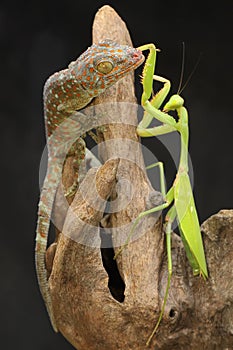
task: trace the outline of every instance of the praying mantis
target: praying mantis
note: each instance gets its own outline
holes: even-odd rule
[[[169,100],[164,106],[162,110],[160,108],[169,93],[171,84],[169,80],[154,74],[156,59],[156,52],[159,51],[152,43],[138,47],[140,51],[150,50],[144,66],[142,78],[143,91],[141,99],[141,104],[144,109],[144,113],[142,121],[138,124],[137,131],[138,135],[142,137],[148,137],[166,134],[176,131],[180,134],[181,142],[180,159],[177,174],[172,186],[167,193],[165,193],[164,174],[163,164],[159,162],[146,168],[148,169],[158,165],[160,172],[161,192],[164,199],[164,203],[158,206],[140,213],[132,225],[130,232],[124,244],[116,254],[115,257],[119,254],[129,242],[137,225],[142,218],[150,214],[160,211],[171,206],[166,215],[164,228],[166,235],[166,240],[168,271],[168,279],[162,306],[158,320],[146,344],[148,345],[152,339],[158,328],[163,316],[168,295],[172,274],[171,240],[172,226],[175,219],[177,220],[181,237],[185,248],[186,254],[195,276],[200,275],[206,280],[208,276],[207,268],[200,227],[188,172],[188,147],[189,135],[188,114],[184,104],[183,98],[177,94],[171,96]],[[151,98],[153,91],[153,80],[163,83],[163,87]],[[150,128],[148,127],[154,118],[163,123],[158,126]],[[167,113],[170,111],[175,111],[177,115],[177,120]]]

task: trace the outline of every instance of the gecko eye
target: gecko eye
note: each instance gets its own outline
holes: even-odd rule
[[[98,71],[99,72],[103,74],[107,74],[111,72],[113,68],[113,64],[109,61],[102,61],[98,63],[97,62],[96,68]]]

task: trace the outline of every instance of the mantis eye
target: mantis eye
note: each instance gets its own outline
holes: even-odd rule
[[[99,72],[103,74],[107,74],[111,72],[113,68],[113,64],[109,61],[102,61],[98,63],[97,62],[96,68],[98,71]]]

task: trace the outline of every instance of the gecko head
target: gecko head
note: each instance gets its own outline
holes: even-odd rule
[[[77,61],[73,62],[70,68],[72,74],[87,92],[93,97],[99,94],[122,78],[130,71],[134,70],[144,61],[144,57],[141,51],[132,47],[125,45],[120,45],[110,40],[105,40],[95,44],[90,47],[79,57]]]

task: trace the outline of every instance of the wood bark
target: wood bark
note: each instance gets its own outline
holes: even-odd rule
[[[49,281],[56,320],[60,332],[77,350],[157,349],[233,349],[233,252],[231,245],[233,234],[233,210],[223,210],[208,219],[202,226],[205,248],[210,276],[207,282],[198,277],[194,277],[186,259],[181,239],[174,233],[172,242],[173,275],[164,317],[159,328],[150,345],[146,348],[146,342],[158,318],[165,290],[167,278],[167,264],[161,220],[153,216],[146,217],[136,232],[138,238],[128,245],[114,262],[113,256],[117,246],[126,238],[133,221],[140,212],[160,202],[161,198],[152,188],[145,174],[142,155],[135,129],[137,120],[134,91],[133,72],[120,81],[94,102],[96,111],[106,110],[106,103],[111,102],[111,119],[125,122],[121,124],[110,123],[99,131],[99,153],[105,163],[98,169],[94,168],[89,170],[67,213],[63,229],[58,238],[53,265],[48,267],[51,272]],[[131,45],[130,36],[124,23],[111,7],[103,6],[96,15],[93,27],[93,43],[108,38],[122,44]],[[113,239],[113,248],[99,248],[104,239]],[[113,212],[107,215],[105,206],[108,199]],[[64,170],[64,176],[68,177],[70,173]],[[115,228],[110,236],[108,229]],[[72,167],[68,161],[66,167]]]

